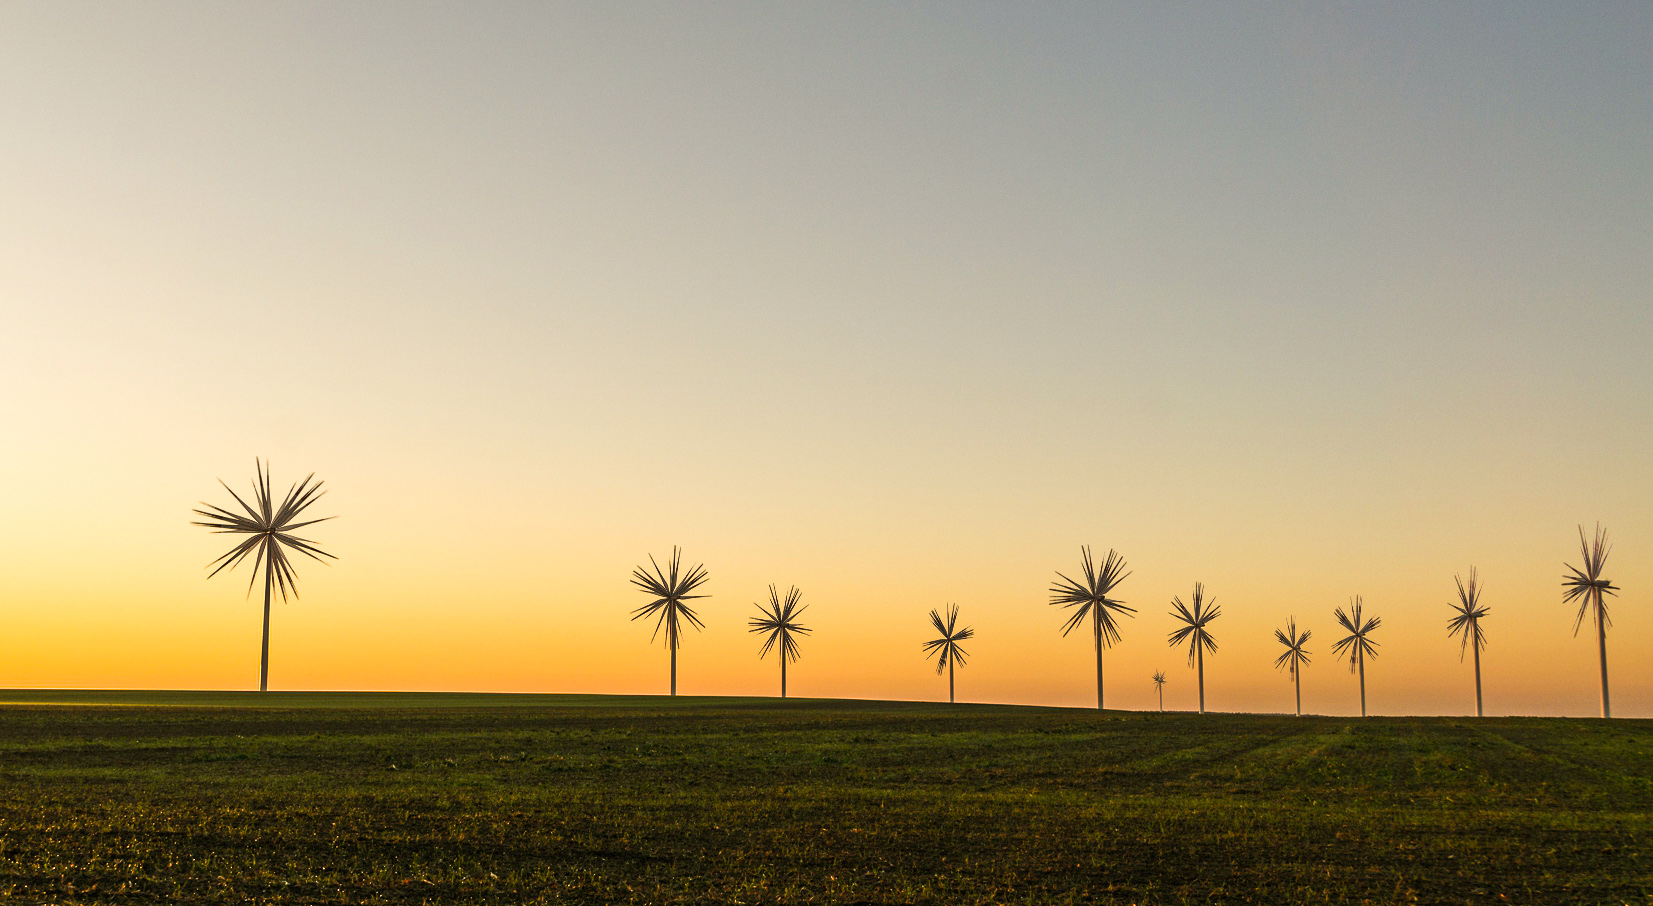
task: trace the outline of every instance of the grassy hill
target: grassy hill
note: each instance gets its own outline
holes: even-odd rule
[[[1135,713],[993,706],[806,700],[472,695],[0,692],[0,898],[24,902],[525,903],[550,902],[863,903],[1651,903],[1653,894],[1653,723],[1567,719],[1365,719]]]

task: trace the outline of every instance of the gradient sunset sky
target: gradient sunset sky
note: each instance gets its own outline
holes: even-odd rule
[[[745,624],[770,583],[800,586],[813,635],[788,680],[795,696],[945,699],[946,686],[921,655],[928,609],[955,601],[978,636],[957,679],[960,700],[1094,705],[1089,636],[1063,637],[1046,588],[1089,545],[1126,556],[1124,642],[1106,655],[1109,705],[1150,708],[1154,670],[1168,672],[1167,707],[1193,707],[1194,674],[1168,645],[1170,599],[1202,581],[1223,609],[1206,674],[1214,710],[1291,710],[1272,632],[1291,615],[1313,632],[1304,708],[1339,715],[1359,709],[1354,677],[1332,657],[1333,610],[1358,593],[1384,622],[1366,682],[1375,714],[1473,713],[1473,675],[1445,631],[1455,574],[1478,566],[1486,588],[1488,713],[1595,714],[1595,643],[1560,600],[1563,561],[1578,563],[1578,524],[1611,532],[1614,624],[1608,642],[1616,715],[1653,716],[1653,13],[1648,4],[900,4],[20,4],[0,5],[0,606],[0,687],[256,688],[260,613],[244,572],[207,581],[205,566],[228,542],[189,524],[191,507],[248,487],[256,456],[269,457],[282,487],[314,470],[329,486],[313,536],[341,560],[301,566],[300,597],[274,612],[271,688],[664,693],[667,655],[631,613],[630,569],[677,544],[710,571],[704,620],[680,653],[681,693],[773,695],[779,679]]]

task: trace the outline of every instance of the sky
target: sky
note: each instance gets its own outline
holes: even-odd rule
[[[801,588],[810,635],[788,682],[796,696],[945,699],[946,682],[923,657],[928,611],[954,602],[976,634],[957,680],[960,700],[1094,706],[1094,655],[1083,632],[1064,638],[1047,589],[1089,546],[1125,556],[1123,641],[1104,656],[1109,707],[1154,708],[1153,671],[1167,672],[1166,707],[1193,708],[1197,686],[1185,652],[1168,648],[1171,601],[1201,582],[1222,608],[1205,676],[1213,710],[1289,711],[1291,680],[1272,666],[1287,617],[1312,631],[1304,709],[1357,714],[1357,681],[1332,653],[1333,611],[1357,595],[1383,620],[1366,692],[1376,714],[1473,714],[1473,674],[1445,629],[1456,575],[1477,567],[1485,588],[1487,713],[1594,715],[1599,699],[1595,641],[1560,598],[1564,562],[1578,563],[1578,526],[1610,532],[1613,624],[1607,639],[1615,715],[1653,717],[1653,12],[1646,4],[423,4],[18,2],[0,6],[0,417],[0,687],[255,689],[262,606],[244,572],[206,576],[227,540],[190,525],[192,507],[246,490],[262,456],[282,487],[313,472],[327,484],[311,537],[340,559],[301,565],[299,597],[273,608],[270,688],[665,693],[667,651],[636,621],[631,569],[678,546],[711,577],[678,665],[683,694],[774,695],[779,669],[745,625],[770,585]]]

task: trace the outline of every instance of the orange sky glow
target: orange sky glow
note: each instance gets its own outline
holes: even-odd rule
[[[260,608],[243,570],[206,579],[226,540],[190,525],[192,507],[249,487],[256,457],[268,457],[281,488],[313,471],[328,484],[313,534],[339,561],[300,564],[300,598],[274,608],[271,688],[664,693],[667,652],[631,614],[630,570],[676,545],[710,572],[702,619],[679,654],[682,694],[774,695],[779,673],[745,626],[771,583],[802,588],[811,635],[788,679],[794,696],[945,699],[946,683],[921,656],[929,609],[955,602],[977,634],[958,678],[959,700],[1092,706],[1095,692],[1089,635],[1063,636],[1047,588],[1089,546],[1126,557],[1124,641],[1105,655],[1109,706],[1154,708],[1153,672],[1167,672],[1166,707],[1194,707],[1194,673],[1168,644],[1170,600],[1202,581],[1223,609],[1205,683],[1213,710],[1290,711],[1273,632],[1291,616],[1312,632],[1304,709],[1356,714],[1356,679],[1332,656],[1333,610],[1358,593],[1383,622],[1366,686],[1374,714],[1473,714],[1473,675],[1446,630],[1454,576],[1476,566],[1485,584],[1487,713],[1594,715],[1598,699],[1595,643],[1560,599],[1563,562],[1578,563],[1578,525],[1610,532],[1613,625],[1607,642],[1616,716],[1653,716],[1653,61],[1647,10],[1377,9],[1002,7],[337,7],[296,3],[246,7],[15,4],[0,15],[0,380],[0,468],[0,687],[256,688]]]

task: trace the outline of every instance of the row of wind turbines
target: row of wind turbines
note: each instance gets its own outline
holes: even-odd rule
[[[239,508],[202,503],[192,524],[240,537],[235,546],[209,564],[209,577],[252,559],[249,597],[263,572],[264,602],[259,691],[267,691],[271,602],[275,594],[297,597],[293,553],[319,560],[337,558],[294,532],[335,517],[305,518],[305,513],[325,492],[312,473],[277,500],[266,463],[257,460],[252,494],[245,499],[220,480]],[[1048,603],[1070,609],[1061,631],[1064,636],[1089,623],[1096,657],[1097,709],[1104,708],[1103,652],[1122,640],[1117,618],[1137,613],[1115,594],[1128,573],[1123,557],[1111,548],[1098,566],[1088,547],[1083,547],[1079,580],[1057,572]],[[664,568],[650,554],[649,565],[635,568],[630,582],[650,599],[632,612],[632,620],[656,619],[651,641],[661,637],[669,653],[670,695],[677,695],[677,656],[686,626],[705,627],[691,602],[709,596],[700,592],[709,577],[703,564],[684,568],[680,549],[675,547]],[[1611,546],[1599,524],[1592,540],[1579,528],[1582,568],[1564,564],[1563,603],[1577,603],[1575,637],[1588,615],[1594,622],[1599,650],[1602,717],[1611,717],[1606,651],[1606,628],[1611,625],[1606,599],[1620,590],[1602,575]],[[767,604],[755,604],[758,614],[749,620],[749,632],[761,634],[760,659],[775,651],[779,662],[781,698],[787,696],[787,664],[800,658],[799,638],[813,631],[801,623],[801,592],[794,585],[783,595],[771,584]],[[1197,670],[1199,713],[1205,713],[1204,658],[1218,649],[1210,627],[1222,612],[1197,581],[1188,602],[1173,596],[1171,615],[1181,624],[1167,636],[1168,646],[1187,645],[1189,665]],[[1470,568],[1468,581],[1456,575],[1457,594],[1447,626],[1449,637],[1461,638],[1460,657],[1473,652],[1477,716],[1483,716],[1480,655],[1487,642],[1481,623],[1490,610],[1482,602],[1476,569]],[[1333,654],[1347,658],[1351,671],[1359,676],[1361,715],[1366,716],[1365,661],[1378,655],[1372,634],[1381,626],[1381,618],[1367,614],[1358,594],[1347,609],[1337,607],[1333,616],[1347,634],[1332,645]],[[938,637],[922,644],[923,651],[948,678],[949,702],[955,701],[954,667],[965,665],[967,653],[961,645],[974,637],[974,629],[959,625],[959,606],[950,604],[927,615]],[[1294,616],[1274,636],[1285,649],[1274,663],[1293,678],[1297,715],[1301,715],[1301,672],[1310,661],[1310,630],[1299,629]],[[1153,674],[1163,711],[1164,672]]]

